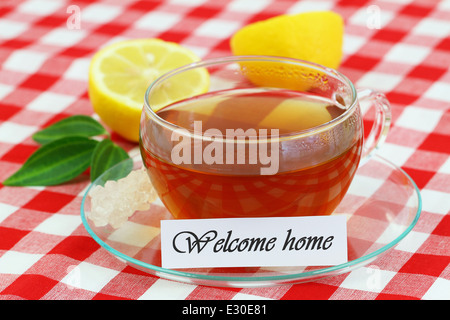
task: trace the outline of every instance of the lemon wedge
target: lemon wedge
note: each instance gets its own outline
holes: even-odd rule
[[[192,51],[178,44],[154,38],[148,39],[136,39],[117,42],[100,49],[92,58],[89,70],[88,92],[94,111],[109,128],[127,140],[135,142],[139,141],[139,124],[146,90],[151,83],[160,76],[178,67],[200,60]],[[199,69],[196,73],[190,72],[191,77],[174,78],[170,86],[161,87],[159,94],[167,99],[172,97],[176,99],[186,98],[206,92],[209,86],[209,76],[206,70]]]

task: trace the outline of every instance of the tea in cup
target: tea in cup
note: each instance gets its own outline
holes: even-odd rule
[[[207,218],[272,217],[330,215],[345,196],[361,160],[369,156],[385,139],[390,123],[390,107],[384,95],[370,90],[357,92],[350,80],[337,71],[310,62],[287,58],[263,56],[234,56],[201,61],[173,70],[153,82],[147,91],[141,119],[140,144],[142,158],[152,183],[161,200],[176,219]],[[195,79],[206,74],[210,78],[209,90],[193,96],[169,97],[163,94],[166,88],[191,78],[189,85],[196,86]],[[364,139],[362,114],[358,99],[370,100],[377,109],[377,117],[368,138]]]

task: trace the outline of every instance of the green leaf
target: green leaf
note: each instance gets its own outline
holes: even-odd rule
[[[48,143],[52,141],[58,140],[65,137],[72,136],[92,137],[98,135],[107,134],[107,132],[101,124],[91,117],[84,115],[75,115],[66,118],[57,122],[42,130],[34,134],[32,137],[35,141],[41,144]]]
[[[122,161],[112,167],[99,176],[95,181],[96,186],[97,185],[101,185],[103,186],[107,181],[112,180],[118,180],[122,178],[127,176],[133,169],[134,165],[132,157],[127,159]]]
[[[109,139],[105,139],[99,143],[95,149],[92,155],[91,164],[91,181],[93,181],[99,177],[103,173],[110,168],[122,161],[129,158],[129,156],[127,152]]]
[[[45,186],[61,184],[74,178],[86,170],[89,166],[93,151],[97,145],[98,141],[83,137],[65,137],[45,144],[33,153],[19,170],[3,182],[4,185],[11,186]]]

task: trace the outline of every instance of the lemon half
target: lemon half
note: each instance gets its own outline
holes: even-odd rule
[[[299,59],[314,62],[335,69],[339,66],[343,54],[342,50],[344,29],[344,25],[342,17],[337,13],[330,11],[314,11],[295,14],[288,14],[276,16],[265,20],[255,22],[245,26],[236,32],[230,40],[230,46],[234,55],[266,55],[279,56]]]
[[[315,11],[290,15],[286,14],[253,23],[245,26],[236,32],[230,40],[230,46],[234,55],[262,55],[275,56],[299,59],[319,64],[327,67],[336,69],[340,64],[342,57],[342,51],[344,27],[342,16],[331,11]],[[268,62],[254,63],[246,62],[241,64],[243,72],[252,83],[259,86],[282,88],[301,91],[306,91],[312,87],[319,86],[326,81],[324,74],[312,67],[301,66],[285,63]]]
[[[176,43],[164,41],[160,39],[153,38],[149,39],[138,39],[121,41],[107,46],[98,51],[92,58],[89,71],[88,93],[94,110],[105,124],[112,130],[126,139],[135,142],[139,141],[139,124],[146,90],[151,83],[160,76],[178,67],[200,60],[193,52]],[[180,91],[185,98],[206,92],[209,86],[209,78],[206,70],[199,70],[196,74],[192,74],[194,78],[183,78],[172,86],[163,88],[165,97],[180,97]]]

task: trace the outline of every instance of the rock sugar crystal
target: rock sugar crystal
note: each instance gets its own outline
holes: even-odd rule
[[[91,210],[88,216],[94,223],[96,227],[105,226],[109,224],[114,228],[119,228],[136,211],[144,211],[150,209],[150,203],[157,199],[157,195],[143,166],[141,169],[131,171],[129,175],[116,181],[112,180],[107,181],[104,186],[98,185],[92,188],[89,194],[91,201]]]

